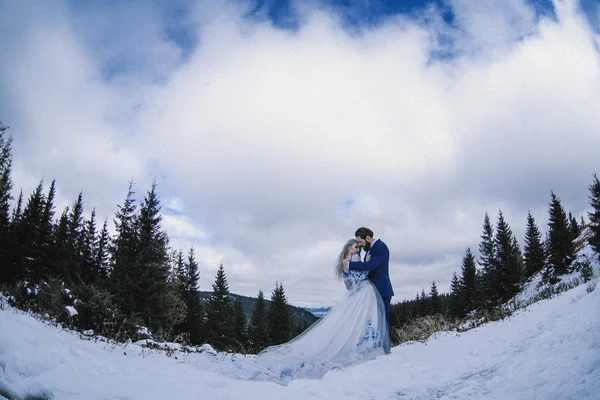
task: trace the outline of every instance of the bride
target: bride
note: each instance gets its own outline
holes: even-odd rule
[[[347,274],[343,272],[342,260],[349,255],[355,260],[360,260],[360,249],[356,240],[352,239],[345,244],[338,257],[335,267],[335,274],[338,279],[343,280],[349,290],[347,298],[332,308],[329,312],[301,334],[287,343],[266,348],[255,357],[249,358],[236,358],[220,353],[212,359],[225,374],[242,379],[270,380],[285,385],[295,378],[322,378],[327,371],[371,359],[389,352],[390,344],[389,331],[385,314],[385,309],[379,293],[367,276],[368,272],[351,271]]]

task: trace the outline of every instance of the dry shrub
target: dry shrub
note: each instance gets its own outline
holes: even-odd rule
[[[416,319],[395,330],[395,344],[400,344],[410,342],[425,342],[433,335],[440,332],[454,330],[454,326],[441,315],[437,314],[433,316],[427,316]]]

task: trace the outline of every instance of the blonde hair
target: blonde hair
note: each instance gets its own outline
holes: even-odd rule
[[[358,242],[354,239],[349,239],[345,244],[342,250],[339,254],[337,258],[337,261],[334,268],[334,272],[337,279],[341,279],[343,276],[343,264],[342,262],[344,258],[346,258],[349,252],[351,246],[357,243]],[[359,248],[359,252],[360,254],[360,250]]]

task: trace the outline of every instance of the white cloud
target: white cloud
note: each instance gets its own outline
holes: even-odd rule
[[[17,34],[0,38],[0,48],[10,55],[0,60],[1,84],[8,89],[0,97],[1,116],[15,137],[15,178],[18,187],[56,178],[61,195],[71,203],[82,188],[87,207],[98,206],[100,218],[112,215],[125,198],[128,180],[134,179],[140,200],[155,176],[165,205],[177,213],[165,215],[164,224],[176,249],[195,245],[201,272],[201,289],[209,290],[219,264],[223,261],[232,291],[253,296],[261,289],[268,295],[277,281],[282,281],[289,297],[294,303],[330,304],[343,287],[332,278],[333,262],[342,245],[360,225],[370,226],[392,251],[391,273],[397,301],[411,297],[434,280],[446,291],[453,271],[458,271],[466,247],[476,252],[485,210],[494,221],[500,208],[520,239],[529,208],[543,228],[551,188],[576,215],[583,213],[600,143],[600,70],[597,36],[570,2],[557,2],[557,21],[540,18],[523,2],[474,3],[454,1],[456,29],[441,25],[441,18],[426,19],[396,17],[359,35],[348,35],[334,15],[310,6],[301,7],[303,25],[294,33],[240,18],[244,10],[230,3],[216,7],[202,2],[186,19],[187,26],[195,26],[198,46],[183,63],[180,51],[161,36],[161,20],[151,8],[140,13],[141,22],[124,30],[123,41],[99,50],[106,24],[90,24],[90,33],[80,36],[81,25],[65,7],[41,7],[18,11],[32,17],[35,23],[0,21]],[[138,68],[106,81],[103,67],[117,56]],[[451,36],[452,58],[437,59],[430,53],[440,47],[440,34]],[[109,31],[112,36],[127,20],[121,15]],[[126,54],[136,48],[133,38],[144,39],[134,54]],[[107,19],[102,9],[98,22]]]

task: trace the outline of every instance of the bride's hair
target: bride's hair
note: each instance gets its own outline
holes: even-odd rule
[[[343,275],[343,267],[342,263],[343,259],[347,256],[350,248],[353,245],[358,242],[354,239],[351,239],[347,241],[342,250],[338,256],[337,261],[335,265],[334,271],[337,279],[341,279]],[[360,250],[359,248],[359,253],[357,254],[360,254]]]

